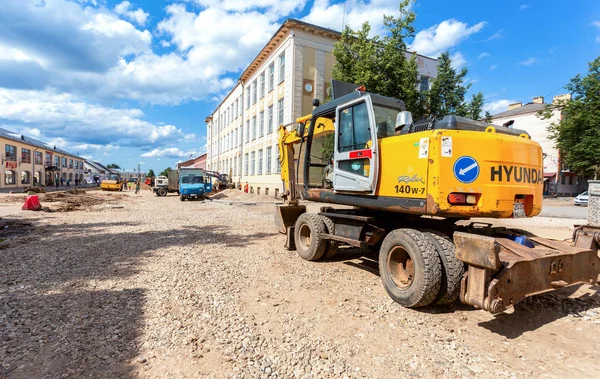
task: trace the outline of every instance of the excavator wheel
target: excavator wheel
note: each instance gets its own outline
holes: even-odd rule
[[[328,260],[334,258],[338,251],[339,243],[338,241],[331,240],[327,240],[327,245],[323,259]],[[333,221],[329,218],[324,216],[320,216],[324,223],[326,227],[328,234],[334,234],[335,225]]]
[[[410,308],[424,307],[434,301],[439,292],[442,274],[440,260],[435,248],[426,235],[416,230],[410,229],[396,229],[389,233],[385,238],[382,244],[379,255],[379,266],[380,276],[387,292],[392,299],[401,305]]]
[[[427,236],[437,252],[442,266],[441,275],[442,275],[439,293],[433,303],[439,305],[447,305],[452,303],[458,299],[460,292],[461,281],[464,274],[464,263],[458,260],[455,254],[455,247],[453,243],[447,236],[435,231],[422,231]]]
[[[166,189],[162,188],[159,188],[156,192],[157,196],[162,197],[167,195],[167,193]]]
[[[295,222],[294,235],[296,249],[300,257],[309,261],[315,261],[321,259],[325,253],[328,241],[320,237],[320,233],[326,233],[326,226],[322,219],[318,214],[312,213],[302,213]]]

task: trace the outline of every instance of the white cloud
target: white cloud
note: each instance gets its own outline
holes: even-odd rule
[[[504,29],[500,29],[495,33],[491,35],[491,36],[484,40],[484,42],[488,42],[494,40],[504,38]]]
[[[490,54],[486,52],[482,52],[478,57],[478,59],[482,59],[488,57],[490,57]]]
[[[148,18],[149,14],[145,12],[140,8],[133,10],[129,1],[123,1],[115,6],[115,11],[116,13],[125,17],[129,20],[136,22],[139,26],[144,26]]]
[[[502,99],[503,100],[498,100],[494,101],[484,104],[483,109],[484,113],[486,111],[493,115],[499,113],[503,112],[508,110],[508,105],[516,102],[514,100]]]
[[[600,28],[600,21],[595,21],[591,23],[593,24],[592,25],[596,26],[596,27]]]
[[[532,57],[529,58],[520,62],[519,64],[525,66],[529,66],[537,62],[538,60],[536,58]]]
[[[470,27],[465,23],[453,19],[449,19],[417,33],[412,44],[411,43],[410,49],[418,53],[436,57],[441,53],[457,45],[462,41],[466,39],[473,34],[482,30],[486,22],[480,22]]]
[[[452,68],[456,69],[454,70],[459,70],[466,65],[467,62],[462,53],[458,52],[456,52],[450,56]]]
[[[74,145],[73,148],[79,150],[115,150],[120,148],[120,146],[111,144],[104,145],[96,144],[77,144],[79,145]]]
[[[531,6],[527,4],[523,4],[519,6],[519,8],[521,11],[531,8]]]
[[[176,141],[184,141],[187,136],[179,129],[172,125],[156,125],[143,120],[144,114],[140,109],[130,108],[119,109],[86,103],[70,94],[41,91],[8,90],[0,88],[0,120],[7,120],[11,126],[6,128],[22,133],[24,131],[38,130],[36,137],[42,137],[53,144],[67,148],[73,148],[77,146],[82,149],[106,148],[113,149],[118,145],[133,146],[158,146]]]
[[[304,21],[336,30],[341,31],[345,25],[355,29],[360,28],[365,21],[368,21],[371,27],[371,35],[380,34],[383,29],[383,15],[399,17],[398,0],[350,0],[335,3],[331,0],[315,0],[308,15],[303,18]]]
[[[141,157],[148,158],[191,158],[200,154],[196,151],[191,150],[183,151],[178,148],[165,148],[163,149],[157,148],[148,152],[141,154]]]
[[[496,69],[498,67],[496,66],[498,65],[494,64],[490,66],[490,70],[492,71]]]

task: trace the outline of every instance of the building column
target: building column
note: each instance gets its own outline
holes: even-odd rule
[[[315,56],[315,68],[316,68],[315,72],[314,81],[315,85],[314,92],[314,96],[318,99],[323,103],[325,102],[324,84],[325,60],[325,52],[317,49]]]

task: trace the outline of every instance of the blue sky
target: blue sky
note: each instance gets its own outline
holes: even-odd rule
[[[0,5],[0,127],[26,134],[103,163],[117,163],[124,167],[160,170],[205,151],[205,119],[234,84],[242,71],[286,18],[293,17],[338,30],[342,28],[342,20],[354,28],[368,20],[376,33],[381,31],[383,14],[397,14],[398,0],[347,0],[344,8],[342,0],[134,0],[130,1],[96,0],[1,0]],[[471,92],[483,91],[487,109],[494,113],[505,110],[508,104],[516,101],[529,102],[535,96],[551,97],[564,92],[563,86],[575,75],[586,71],[587,63],[600,54],[600,3],[595,0],[579,0],[566,3],[557,0],[484,2],[462,1],[423,1],[415,2],[417,36],[409,42],[411,50],[434,57],[445,51],[450,52],[457,66],[469,68],[468,80],[472,85]]]

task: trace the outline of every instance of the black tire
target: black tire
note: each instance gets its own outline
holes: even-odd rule
[[[427,231],[423,233],[429,238],[437,253],[441,263],[441,278],[440,289],[432,304],[447,305],[456,301],[460,294],[461,281],[464,274],[464,264],[455,256],[455,247],[452,241],[446,236],[440,233],[433,231]]]
[[[327,240],[327,245],[323,259],[328,260],[334,258],[338,251],[339,243],[338,241],[331,240]],[[326,230],[328,234],[334,234],[335,230],[335,225],[333,221],[329,218],[324,216],[320,216],[326,226]]]
[[[185,199],[184,195],[180,195],[180,201],[182,201],[182,203]]]
[[[323,239],[318,235],[321,233],[326,233],[326,227],[322,219],[318,214],[310,213],[304,213],[300,215],[295,224],[294,233],[294,238],[297,252],[300,257],[309,261],[315,261],[321,259],[323,256],[327,247],[327,240]]]
[[[162,188],[158,189],[156,193],[157,193],[157,195],[162,197],[167,195],[167,193],[166,189]]]
[[[441,279],[441,264],[437,252],[427,236],[417,230],[409,229],[396,229],[389,233],[385,238],[382,244],[379,255],[379,266],[380,274],[384,287],[391,298],[398,303],[405,307],[412,308],[423,307],[433,302],[439,292]]]

